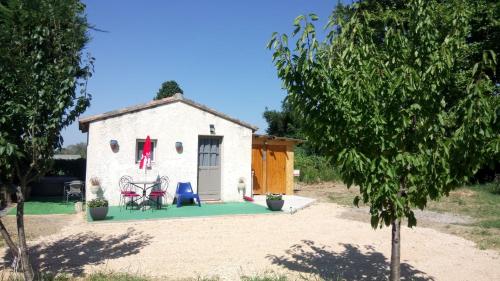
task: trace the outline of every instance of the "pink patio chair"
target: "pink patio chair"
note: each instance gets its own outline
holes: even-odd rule
[[[149,196],[151,200],[149,201],[155,204],[157,209],[161,209],[162,205],[162,200],[166,204],[168,193],[167,195],[167,190],[169,183],[169,178],[165,176],[161,176],[163,177],[157,179],[157,183],[153,186],[149,195]]]
[[[124,206],[125,204],[125,209],[127,209],[127,205],[132,203],[135,202],[136,198],[140,197],[140,195],[136,192],[135,187],[131,182],[132,182],[132,178],[129,176],[122,176],[119,181],[120,195],[120,200],[119,205],[121,210],[122,202]]]

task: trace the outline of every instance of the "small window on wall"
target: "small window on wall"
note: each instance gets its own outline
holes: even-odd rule
[[[136,142],[136,157],[135,159],[136,163],[140,162],[142,155],[145,139],[137,139]],[[157,140],[155,139],[151,139],[151,161],[154,162],[156,158],[155,151],[156,153],[156,148]]]

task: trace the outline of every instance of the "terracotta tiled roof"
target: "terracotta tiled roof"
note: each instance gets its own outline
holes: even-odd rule
[[[189,105],[199,109],[235,123],[250,129],[257,132],[258,128],[252,125],[247,123],[231,117],[225,114],[219,112],[206,106],[195,102],[191,100],[184,98],[182,94],[175,94],[174,96],[152,101],[147,103],[128,107],[104,113],[90,116],[79,119],[79,129],[83,132],[87,132],[90,123],[96,121],[112,118],[130,113],[136,112],[160,106],[177,102],[182,102]]]

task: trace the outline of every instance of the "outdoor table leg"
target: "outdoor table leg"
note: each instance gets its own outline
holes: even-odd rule
[[[142,210],[143,212],[145,209],[146,193],[146,184],[144,184],[143,195]]]

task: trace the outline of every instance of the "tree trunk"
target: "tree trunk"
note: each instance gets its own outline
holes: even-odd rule
[[[27,246],[24,227],[24,196],[23,192],[24,192],[26,186],[24,184],[22,187],[18,185],[16,193],[18,201],[17,206],[17,214],[16,212],[17,226],[19,243],[20,253],[19,253],[25,281],[34,281],[34,272],[29,260],[28,248]]]
[[[400,230],[401,220],[397,219],[392,222],[392,242],[391,253],[390,276],[390,281],[400,281]]]
[[[18,257],[19,254],[18,249],[4,225],[2,220],[0,218],[0,232],[2,236],[6,242],[9,248],[12,253],[13,257],[14,258]]]

